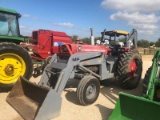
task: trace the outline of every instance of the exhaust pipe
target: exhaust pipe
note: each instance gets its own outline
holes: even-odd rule
[[[91,36],[91,45],[95,45],[93,33],[93,28],[90,28]]]

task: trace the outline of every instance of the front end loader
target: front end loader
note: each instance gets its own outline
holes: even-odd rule
[[[32,83],[22,77],[20,77],[16,84],[15,84],[7,98],[7,102],[17,110],[20,115],[25,119],[30,120],[34,119],[37,120],[42,120],[51,119],[59,115],[60,113],[62,99],[61,101],[61,94],[66,85],[68,79],[78,78],[81,79],[78,86],[77,91],[77,96],[80,103],[84,105],[88,105],[93,103],[98,97],[100,88],[100,84],[98,80],[99,79],[103,79],[108,77],[107,74],[103,75],[99,75],[86,67],[85,66],[86,64],[91,64],[95,63],[103,68],[106,64],[104,60],[104,55],[100,52],[87,52],[85,53],[79,53],[73,54],[68,60],[64,60],[68,57],[66,55],[65,59],[61,59],[61,57],[65,57],[63,56],[55,54],[51,59],[51,61],[45,68],[40,81],[38,85]],[[88,63],[84,61],[88,60]],[[105,72],[108,73],[107,69]],[[102,72],[99,74],[103,74]]]
[[[124,93],[121,93],[120,92],[118,101],[114,110],[109,118],[109,120],[159,120],[160,118],[160,116],[158,115],[160,108],[160,51],[156,51],[156,52],[152,60],[153,61],[152,65],[148,70],[143,81],[143,97],[136,96]]]

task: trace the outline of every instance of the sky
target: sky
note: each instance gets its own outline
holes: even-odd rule
[[[23,16],[19,19],[20,25],[20,30],[22,35],[31,36],[31,32],[34,30],[42,29],[58,31],[65,32],[71,36],[76,35],[80,37],[78,38],[90,37],[90,28],[93,28],[93,32],[95,37],[99,37],[102,35],[100,34],[104,29],[109,30],[124,30],[129,32],[133,29],[137,29],[138,33],[138,40],[142,39],[156,42],[160,36],[160,9],[159,4],[160,6],[160,0],[0,0],[0,7],[14,9]]]

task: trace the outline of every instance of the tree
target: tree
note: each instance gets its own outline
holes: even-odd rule
[[[22,36],[24,37],[24,41],[28,43],[32,43],[32,37],[26,36]]]
[[[74,35],[69,37],[71,38],[73,42],[76,42],[76,40],[78,37],[78,35]]]
[[[154,42],[150,42],[149,45],[152,46],[156,43]]]
[[[124,37],[123,38],[119,38],[119,42],[125,42],[126,40]]]
[[[91,38],[86,37],[81,39],[80,40],[84,43],[91,44]],[[94,38],[95,42],[94,40],[95,44],[97,39],[98,40],[101,40],[101,37],[98,37]]]
[[[137,46],[140,47],[146,48],[150,46],[150,45],[148,40],[144,40],[142,39],[143,40],[138,40],[137,42]]]
[[[82,38],[81,41],[84,43],[91,44],[91,39],[87,37],[86,38]]]
[[[160,47],[160,38],[158,38],[158,39],[155,44],[156,44],[156,47]]]

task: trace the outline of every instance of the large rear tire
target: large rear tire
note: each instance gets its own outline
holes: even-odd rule
[[[27,80],[28,79],[32,76],[33,67],[33,63],[31,58],[27,51],[18,45],[14,44],[15,43],[11,43],[3,42],[5,43],[0,43],[0,87],[10,87],[17,81],[20,76],[24,76]]]
[[[133,89],[137,87],[141,78],[142,70],[142,60],[141,56],[138,51],[134,50],[133,51],[127,52],[121,55],[119,59],[118,68],[117,72],[119,80],[120,86],[125,89]]]
[[[80,103],[85,106],[93,103],[96,101],[99,95],[100,88],[100,84],[98,79],[92,76],[85,76],[79,83],[77,89],[77,97]]]

